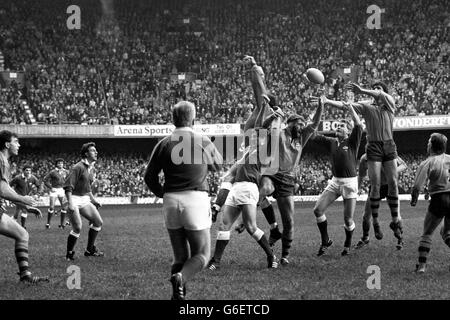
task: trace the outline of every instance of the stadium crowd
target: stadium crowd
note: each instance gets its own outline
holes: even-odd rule
[[[241,62],[243,54],[251,54],[265,70],[268,88],[277,95],[285,113],[296,112],[308,117],[312,113],[306,104],[307,97],[317,90],[302,81],[301,75],[309,66],[321,69],[326,76],[325,93],[335,98],[344,96],[343,84],[350,79],[365,84],[380,78],[387,82],[396,101],[398,116],[449,114],[448,38],[450,21],[447,0],[378,1],[378,5],[385,10],[381,22],[381,30],[369,30],[366,26],[368,1],[330,0],[247,0],[198,0],[186,2],[181,0],[134,1],[132,6],[125,0],[114,1],[114,10],[108,10],[107,1],[79,0],[77,4],[81,10],[81,30],[69,30],[66,26],[68,1],[50,1],[3,0],[0,4],[0,50],[5,58],[5,70],[26,72],[26,88],[15,85],[0,90],[0,123],[26,124],[35,123],[130,124],[164,124],[170,122],[170,106],[181,99],[188,99],[196,103],[200,123],[243,123],[253,107],[253,96]],[[178,73],[195,74],[196,81],[177,80]],[[336,110],[327,110],[325,117],[334,118],[341,116]],[[344,73],[343,68],[350,68],[350,73]]]
[[[144,183],[143,178],[148,159],[140,154],[132,154],[125,157],[121,154],[102,154],[95,166],[92,188],[94,195],[108,197],[127,197],[131,196],[148,197],[152,195]],[[303,157],[296,173],[298,186],[297,195],[318,195],[323,191],[332,175],[327,157],[323,155],[307,153]],[[65,167],[69,168],[79,160],[78,154],[63,153],[59,154],[37,153],[23,153],[18,161],[13,161],[12,166],[14,171],[13,175],[19,174],[25,165],[31,165],[33,173],[41,180],[53,167],[55,159],[62,158],[66,161]],[[414,174],[420,162],[424,160],[424,156],[419,154],[404,154],[400,156],[407,162],[408,168],[399,175],[399,187],[400,193],[409,193],[414,180]],[[209,173],[208,180],[210,195],[216,195],[221,182],[220,178],[224,172],[231,164],[223,167],[223,172]],[[368,193],[367,178],[363,187],[363,192]],[[46,194],[50,190],[45,190]]]

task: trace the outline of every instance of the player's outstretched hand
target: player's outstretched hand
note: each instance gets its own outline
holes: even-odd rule
[[[346,90],[349,90],[355,92],[353,93],[358,94],[362,92],[362,88],[357,84],[352,82],[349,83],[344,86],[345,91]]]
[[[37,202],[34,197],[30,196],[29,197],[28,195],[23,197],[22,202],[24,205],[33,207],[37,205]]]
[[[328,99],[323,95],[319,97],[313,96],[309,97],[308,100],[309,103],[318,106],[316,105],[322,104],[323,107],[328,101]]]

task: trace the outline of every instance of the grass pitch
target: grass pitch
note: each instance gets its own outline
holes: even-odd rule
[[[330,237],[335,241],[325,257],[315,256],[321,240],[312,211],[313,203],[296,203],[295,234],[289,265],[275,270],[267,270],[264,252],[247,233],[239,234],[233,231],[230,243],[225,252],[220,269],[215,271],[204,270],[188,286],[188,299],[244,299],[411,299],[450,299],[449,248],[445,246],[437,231],[433,237],[433,246],[429,256],[429,265],[426,274],[417,275],[413,272],[417,259],[417,249],[427,202],[423,201],[412,209],[407,202],[402,202],[401,211],[404,222],[405,246],[400,252],[395,249],[396,241],[389,227],[390,217],[387,205],[383,201],[380,214],[384,239],[380,241],[376,240],[371,232],[371,242],[366,248],[351,251],[351,256],[340,257],[345,235],[343,227],[342,202],[334,203],[327,212]],[[38,220],[30,215],[27,226],[30,236],[30,263],[33,274],[50,276],[51,282],[34,286],[18,283],[17,268],[13,251],[14,241],[0,236],[0,300],[15,299],[170,299],[171,286],[168,280],[172,255],[169,239],[164,226],[160,207],[138,206],[111,206],[100,209],[105,223],[96,243],[105,253],[105,258],[87,258],[82,255],[87,242],[88,225],[85,219],[82,234],[76,246],[77,260],[71,263],[64,260],[67,235],[70,229],[62,230],[56,228],[60,217],[55,217],[51,229],[45,230],[45,219]],[[81,269],[81,289],[69,290],[67,286],[68,277],[67,268],[74,263]],[[368,289],[366,282],[369,276],[366,269],[372,265],[378,265],[381,271],[381,289]],[[358,202],[355,220],[357,224],[353,240],[354,245],[361,235],[361,222],[363,203]],[[263,216],[259,213],[258,221],[260,228],[269,231]],[[281,251],[281,241],[275,245],[275,252],[279,258]],[[214,249],[216,230],[214,225],[212,232],[212,245]]]

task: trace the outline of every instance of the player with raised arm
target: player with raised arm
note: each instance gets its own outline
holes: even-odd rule
[[[49,199],[49,205],[46,228],[50,228],[51,223],[51,219],[55,212],[55,208],[56,200],[58,199],[60,203],[61,207],[60,216],[60,225],[57,227],[64,229],[66,224],[65,220],[65,216],[67,211],[67,205],[68,205],[63,188],[65,180],[69,172],[64,167],[64,161],[61,157],[55,160],[55,168],[48,173],[44,178],[43,181],[46,187],[50,190]]]
[[[272,195],[276,200],[281,216],[283,228],[281,240],[282,240],[282,256],[280,262],[283,265],[290,264],[288,259],[293,239],[294,225],[294,207],[295,169],[299,164],[302,152],[308,141],[313,134],[318,128],[322,114],[323,108],[323,98],[315,98],[310,101],[317,104],[317,108],[313,118],[313,122],[307,125],[306,121],[302,116],[295,114],[289,116],[287,120],[287,126],[279,131],[277,135],[278,143],[278,149],[273,152],[277,157],[277,171],[272,173],[266,172],[264,176],[270,178],[271,182],[274,186],[274,192]],[[275,245],[276,239],[270,239],[271,246]]]
[[[214,253],[208,264],[209,270],[214,270],[219,267],[224,251],[230,240],[230,228],[241,214],[245,228],[250,235],[254,238],[264,251],[267,258],[268,268],[278,268],[278,263],[276,258],[263,231],[259,229],[256,222],[257,206],[260,199],[273,192],[273,189],[267,190],[266,183],[261,183],[261,166],[258,149],[259,142],[255,134],[250,142],[250,150],[229,170],[227,180],[233,181],[230,191],[226,198],[221,223],[219,227]],[[267,129],[272,122],[265,120],[263,129]],[[264,186],[261,189],[260,184]]]
[[[72,229],[68,237],[67,244],[66,260],[70,261],[75,260],[75,253],[74,249],[81,232],[82,222],[81,217],[85,218],[89,221],[90,227],[88,235],[88,242],[87,247],[84,253],[85,256],[101,257],[105,254],[98,250],[95,244],[96,238],[103,225],[103,221],[98,210],[102,206],[94,197],[91,190],[91,185],[93,181],[93,176],[94,164],[97,159],[98,153],[94,142],[89,142],[82,145],[80,154],[82,159],[71,168],[69,174],[66,179],[64,185],[65,194],[68,201],[68,213]]]
[[[393,127],[394,113],[396,109],[394,99],[388,92],[387,86],[381,82],[376,82],[372,85],[372,89],[364,89],[357,84],[351,83],[346,85],[345,89],[353,91],[356,94],[362,94],[370,96],[372,100],[360,101],[352,104],[353,108],[364,117],[366,127],[368,144],[367,142],[366,151],[368,163],[368,171],[371,187],[370,196],[370,204],[373,215],[378,215],[380,201],[381,169],[384,169],[388,187],[387,201],[391,212],[392,220],[390,227],[393,231],[400,244],[403,240],[403,230],[402,223],[399,213],[398,186],[397,161],[396,163],[397,151],[396,145],[393,139]],[[325,103],[333,107],[344,108],[344,102],[326,99]]]
[[[7,200],[25,207],[25,208],[36,205],[36,201],[30,195],[21,195],[15,192],[9,185],[10,173],[10,167],[9,160],[11,156],[17,156],[20,146],[18,137],[16,134],[6,130],[1,130],[0,135],[0,201]],[[33,276],[29,270],[29,254],[28,250],[29,242],[29,235],[27,231],[15,221],[0,209],[0,234],[15,240],[15,254],[19,270],[20,281],[34,284],[43,281],[48,281],[48,277],[41,277]]]
[[[349,121],[342,121],[336,132],[337,138],[333,138],[322,135],[315,135],[314,140],[319,143],[325,145],[330,156],[332,168],[333,177],[324,191],[320,196],[314,208],[314,213],[321,236],[321,245],[319,249],[318,256],[323,256],[333,242],[328,236],[326,210],[338,197],[342,196],[344,205],[344,226],[346,238],[345,237],[344,248],[341,254],[343,256],[348,255],[350,250],[353,231],[355,228],[353,217],[355,209],[358,189],[357,176],[357,158],[363,130],[360,119],[351,105],[347,104],[348,109],[352,117],[354,124],[353,129]]]
[[[429,182],[428,188],[431,198],[424,221],[423,230],[418,249],[419,253],[418,263],[416,266],[416,273],[425,273],[427,262],[427,257],[431,248],[433,233],[444,218],[444,223],[440,233],[446,245],[450,248],[450,155],[445,153],[447,146],[447,137],[439,133],[432,133],[429,139],[427,147],[429,157],[419,165],[417,170],[414,184],[411,194],[411,205],[415,206],[417,202],[419,194],[428,178]]]
[[[39,181],[37,177],[32,174],[31,166],[25,165],[23,168],[23,173],[17,175],[11,180],[10,184],[13,189],[19,194],[23,196],[27,195],[31,195],[35,191],[32,189],[36,188],[37,196],[42,195],[43,188],[43,184]],[[34,214],[38,216],[42,216],[42,215],[39,209],[34,207],[26,207],[20,204],[16,204],[16,211],[14,217],[16,221],[20,217],[21,226],[26,229],[26,221],[29,212]]]
[[[370,232],[371,218],[374,230],[375,238],[379,240],[383,239],[383,234],[380,225],[378,221],[378,214],[373,216],[371,208],[369,199],[367,199],[365,205],[363,217],[362,227],[363,233],[362,238],[358,242],[354,248],[359,249],[370,243],[369,242],[370,240],[369,234]],[[358,174],[358,193],[361,194],[362,184],[364,180],[367,175],[368,167],[367,162],[367,158],[366,154],[363,154],[360,159]],[[388,186],[386,180],[385,174],[382,168],[381,178],[380,195],[380,199],[386,199],[388,192]],[[407,168],[407,166],[403,159],[398,156],[396,159],[397,165],[397,172],[398,174],[403,171]],[[402,239],[398,239],[396,246],[398,250],[402,249],[404,244]],[[370,193],[370,185],[369,187],[369,195]]]

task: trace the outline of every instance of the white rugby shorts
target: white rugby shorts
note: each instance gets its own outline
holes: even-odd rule
[[[241,205],[252,205],[257,206],[259,199],[259,189],[256,183],[250,182],[235,182],[232,187],[224,204],[233,207],[237,207]]]
[[[329,191],[343,197],[343,199],[352,199],[358,197],[358,182],[357,177],[340,178],[334,177],[329,181],[325,191]]]
[[[163,207],[166,229],[178,229],[182,228],[194,231],[207,229],[211,227],[212,221],[211,217],[210,200],[207,192],[201,191],[187,190],[189,191],[171,192],[165,193],[163,199]]]
[[[74,206],[78,207],[78,209],[80,209],[91,203],[89,195],[80,196],[74,195],[72,195],[72,201]]]
[[[51,199],[52,198],[65,197],[65,192],[63,188],[62,187],[60,188],[52,188],[54,189],[51,189],[55,191],[51,191],[49,195]]]

